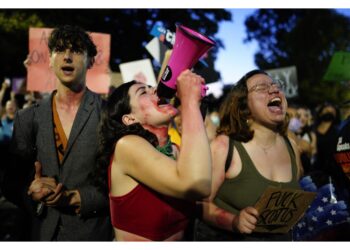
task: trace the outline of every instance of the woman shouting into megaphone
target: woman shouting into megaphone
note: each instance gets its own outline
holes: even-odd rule
[[[170,143],[168,135],[168,127],[172,119],[179,112],[171,104],[163,103],[156,93],[156,89],[136,81],[125,83],[111,92],[106,103],[99,129],[99,158],[97,172],[97,181],[102,184],[108,181],[109,189],[110,205],[111,220],[115,231],[115,239],[119,241],[145,241],[182,240],[190,219],[194,214],[195,201],[209,196],[211,183],[211,160],[209,144],[200,110],[201,92],[201,86],[205,80],[189,70],[185,70],[177,77],[177,94],[182,104],[182,141],[180,149]]]

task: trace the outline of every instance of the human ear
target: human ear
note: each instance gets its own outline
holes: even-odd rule
[[[122,116],[122,121],[125,125],[129,125],[133,124],[137,122],[135,118],[132,116],[134,115],[128,114]]]

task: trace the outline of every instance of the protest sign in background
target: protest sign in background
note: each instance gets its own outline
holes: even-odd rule
[[[161,25],[157,24],[155,24],[152,28],[151,32],[149,33],[153,36],[157,38],[169,48],[171,49],[175,42],[175,37],[176,33],[173,32],[168,29],[167,29]]]
[[[151,86],[156,86],[157,84],[155,76],[152,65],[150,59],[141,59],[143,60],[139,60],[120,64],[119,66],[122,77],[124,82],[128,82],[134,80],[144,83]]]
[[[30,62],[27,69],[28,70],[27,79],[27,90],[29,91],[50,92],[56,88],[57,80],[56,76],[50,68],[49,63],[48,39],[52,29],[48,28],[29,28],[29,58]],[[95,58],[95,62],[92,68],[87,71],[87,85],[90,90],[99,93],[107,93],[110,83],[109,67],[110,47],[110,34],[94,33],[90,33],[91,37],[95,44],[98,52]]]
[[[165,52],[166,52],[168,48],[162,43],[161,42],[158,38],[154,37],[145,47],[147,50],[157,62],[159,64],[161,64],[163,61],[165,56]]]
[[[283,90],[287,98],[297,97],[298,95],[298,85],[297,74],[297,70],[295,66],[291,66],[291,67],[278,68],[269,70],[264,70],[273,78],[278,79],[283,81],[286,85],[284,89]]]
[[[324,77],[324,80],[329,81],[349,81],[350,79],[350,52],[335,52],[332,58],[329,66]]]

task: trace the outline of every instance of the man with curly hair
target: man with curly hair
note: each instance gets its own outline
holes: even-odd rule
[[[89,180],[90,173],[96,163],[97,139],[96,128],[100,118],[101,99],[99,95],[90,91],[86,86],[86,78],[87,70],[92,67],[97,52],[96,47],[89,35],[81,27],[65,25],[54,29],[49,37],[48,44],[50,55],[50,66],[57,78],[57,88],[48,98],[44,99],[36,105],[18,112],[15,119],[12,146],[15,162],[12,172],[16,174],[16,179],[11,179],[18,198],[21,193],[26,199],[16,203],[34,210],[31,222],[30,239],[35,240],[49,241],[53,240],[62,241],[105,241],[113,239],[108,209],[108,197],[99,191]]]

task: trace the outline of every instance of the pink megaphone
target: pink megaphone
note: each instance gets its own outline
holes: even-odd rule
[[[191,69],[198,61],[211,47],[215,45],[215,42],[209,38],[201,34],[182,25],[176,25],[175,44],[174,42],[173,50],[168,63],[163,73],[157,88],[157,92],[158,96],[167,98],[171,98],[175,95],[176,91],[176,80],[178,76],[183,70],[187,69]],[[207,87],[202,85],[202,96],[204,97],[206,93]]]

